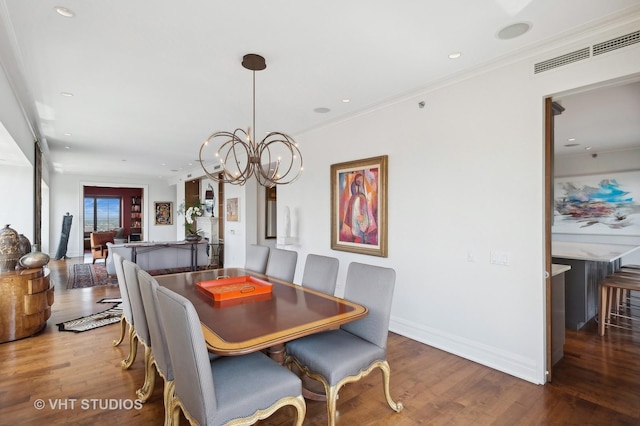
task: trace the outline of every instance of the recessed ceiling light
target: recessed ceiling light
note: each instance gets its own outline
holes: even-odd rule
[[[593,148],[591,146],[587,146],[586,148],[585,146],[585,150],[590,150]]]
[[[567,140],[570,142],[572,142],[576,140],[575,138],[568,138]]]
[[[69,132],[66,132],[62,135],[66,136],[70,136],[73,134]]]
[[[162,163],[159,165],[163,166],[166,166],[166,163]]]
[[[453,52],[448,55],[448,57],[451,59],[455,59],[460,58],[461,54],[461,52]]]
[[[566,144],[563,146],[568,147],[573,147],[581,145],[577,143],[568,143],[570,144]]]
[[[326,113],[330,112],[330,109],[325,107],[319,107],[314,109],[314,112],[319,113]]]
[[[70,146],[66,146],[63,148],[67,149],[70,149]]]
[[[55,11],[60,15],[66,17],[71,18],[75,16],[75,13],[69,9],[68,9],[64,7],[58,7],[55,7]]]
[[[346,98],[341,100],[343,101],[341,102],[345,103],[349,103],[350,101],[350,99]]]
[[[512,39],[520,36],[524,34],[530,30],[531,26],[529,23],[523,22],[519,22],[521,23],[516,23],[503,28],[497,34],[498,39],[507,40]]]
[[[66,92],[61,92],[61,95],[65,97],[73,97],[74,95],[72,93]]]

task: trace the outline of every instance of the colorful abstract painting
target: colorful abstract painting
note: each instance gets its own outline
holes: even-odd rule
[[[555,179],[554,197],[555,201],[554,222],[552,232],[557,233],[574,233],[620,235],[640,235],[640,172],[625,172],[606,175],[598,175]]]
[[[332,249],[382,256],[386,256],[386,171],[387,156],[373,158],[332,165]]]

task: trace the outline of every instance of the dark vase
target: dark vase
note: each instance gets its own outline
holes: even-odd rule
[[[20,256],[23,256],[31,252],[32,248],[31,244],[28,238],[22,234],[19,234],[19,246]]]
[[[190,234],[185,237],[185,241],[191,241],[189,242],[200,241],[202,238],[203,237],[197,234]]]

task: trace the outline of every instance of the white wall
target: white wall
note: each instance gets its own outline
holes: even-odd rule
[[[34,240],[34,196],[33,173],[34,151],[34,138],[2,67],[0,66],[0,116],[0,200],[0,226],[3,227],[8,224],[19,233],[25,235],[33,244]]]
[[[30,166],[13,166],[1,165],[0,170],[0,227],[4,228],[5,225],[9,224],[11,228],[27,237],[32,244],[34,241],[34,229],[33,168]]]
[[[636,46],[533,76],[533,64],[567,52],[568,47],[542,53],[445,84],[296,137],[305,158],[305,171],[298,183],[277,189],[279,210],[286,205],[297,212],[300,243],[296,282],[300,281],[306,254],[315,253],[339,257],[340,265],[337,294],[343,291],[348,264],[354,261],[392,267],[397,271],[391,330],[538,384],[545,382],[544,231],[544,98],[565,90],[640,72],[640,47]],[[389,258],[373,257],[330,250],[330,164],[385,154],[389,155]],[[588,35],[596,42],[637,30],[636,22],[628,27]],[[498,266],[488,263],[491,250],[508,252],[510,265]],[[470,252],[478,259],[475,263],[466,260]],[[592,40],[576,40],[581,48]],[[418,108],[419,101],[426,101],[425,109]]]

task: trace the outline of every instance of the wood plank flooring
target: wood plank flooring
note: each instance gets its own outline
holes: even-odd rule
[[[547,425],[640,425],[640,333],[611,329],[604,338],[598,337],[595,325],[590,324],[580,331],[568,331],[564,357],[554,368],[554,381],[544,386],[535,385],[392,333],[389,339],[388,359],[392,369],[391,389],[394,399],[402,402],[405,408],[399,415],[391,411],[384,400],[380,373],[375,372],[366,378],[342,389],[338,403],[338,425]],[[61,424],[94,425],[161,425],[163,417],[162,380],[158,375],[155,390],[150,400],[139,409],[134,406],[135,392],[143,383],[143,363],[141,347],[135,362],[129,370],[122,370],[119,363],[128,354],[128,342],[114,348],[111,343],[118,335],[119,325],[112,325],[79,334],[58,331],[54,324],[103,310],[110,306],[95,303],[102,297],[119,297],[118,286],[65,290],[68,264],[82,262],[82,258],[51,262],[52,279],[56,284],[54,310],[45,330],[36,336],[0,345],[0,424],[27,425]],[[324,403],[308,401],[305,425],[325,425],[327,420]],[[291,425],[292,410],[284,408],[260,425]],[[44,401],[44,408],[37,409],[38,400]]]

